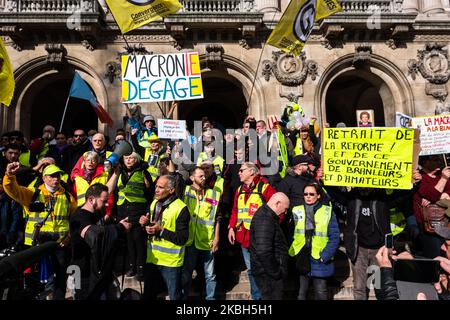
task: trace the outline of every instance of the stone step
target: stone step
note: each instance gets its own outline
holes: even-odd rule
[[[335,263],[335,276],[330,280],[329,287],[329,296],[334,300],[353,300],[353,277],[351,268],[348,260],[345,255],[345,250],[342,246],[336,254]],[[222,286],[223,284],[219,279],[217,287],[217,298],[221,300],[246,300],[250,298],[250,285],[248,275],[246,270],[239,269],[231,271],[230,277],[234,279],[234,283],[226,285],[226,290]],[[123,288],[131,288],[140,292],[140,286],[138,281],[134,278],[129,278],[125,277],[124,285]],[[201,299],[203,294],[199,292],[198,284],[197,286],[193,285],[190,295],[190,299]],[[289,281],[288,284],[291,287],[286,289],[290,297],[295,298],[297,294],[295,286],[296,281]],[[375,300],[375,295],[372,289],[369,294],[369,300]],[[193,277],[193,281],[198,276],[194,270]],[[119,282],[121,282],[122,277],[119,275]]]

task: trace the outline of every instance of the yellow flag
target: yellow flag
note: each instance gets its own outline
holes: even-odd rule
[[[4,106],[9,106],[13,97],[15,85],[14,79],[13,72],[9,58],[4,45],[0,37],[0,103],[6,105]]]
[[[268,38],[267,43],[281,49],[286,52],[290,52],[296,57],[302,50],[313,28],[315,22],[335,13],[342,10],[340,5],[337,0],[291,0],[279,22]]]
[[[183,7],[178,0],[106,0],[106,1],[120,29],[123,34],[160,18],[177,12]]]

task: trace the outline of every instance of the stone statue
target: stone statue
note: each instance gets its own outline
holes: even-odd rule
[[[282,67],[284,72],[289,73],[293,73],[295,72],[297,68],[297,64],[294,57],[285,57],[287,58],[283,59]]]
[[[434,55],[430,57],[428,61],[428,65],[430,69],[433,73],[441,73],[443,70],[442,61],[439,55]]]

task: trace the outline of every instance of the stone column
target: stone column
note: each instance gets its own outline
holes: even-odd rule
[[[404,0],[403,3],[403,12],[406,13],[418,13],[419,11],[419,5],[418,0]]]
[[[450,0],[442,0],[443,7],[445,10],[449,10],[450,8]]]
[[[441,0],[421,0],[422,2],[422,13],[429,14],[435,14],[444,13],[445,11],[442,4]]]
[[[255,0],[256,7],[258,11],[263,12],[271,12],[278,11],[280,10],[279,5],[279,1],[277,0]]]

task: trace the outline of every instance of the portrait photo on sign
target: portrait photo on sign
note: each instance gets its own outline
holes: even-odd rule
[[[356,110],[356,115],[357,119],[358,127],[373,127],[374,125],[374,110],[372,109],[358,109],[360,110]]]

